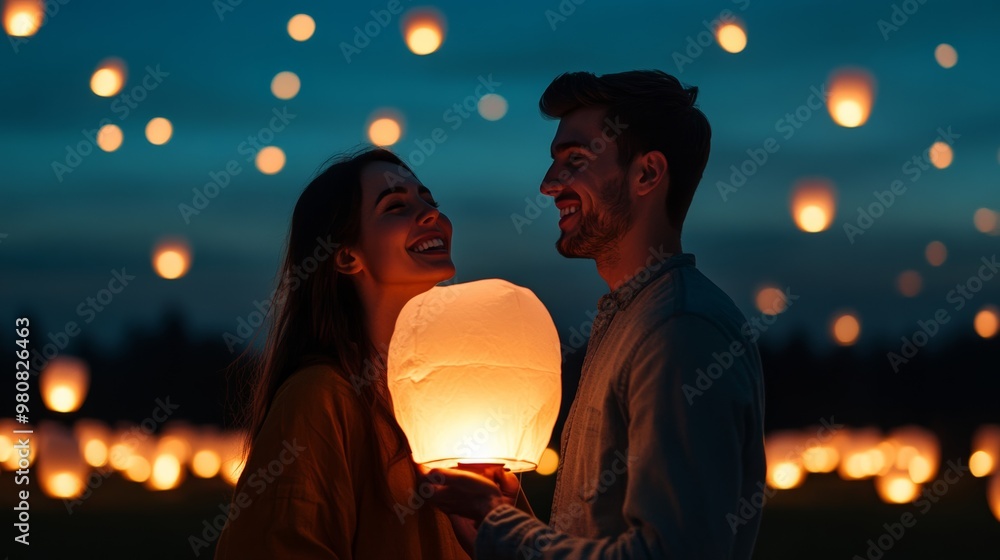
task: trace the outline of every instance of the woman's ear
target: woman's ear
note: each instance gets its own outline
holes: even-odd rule
[[[359,257],[350,248],[344,247],[340,247],[336,252],[334,256],[336,270],[343,274],[355,274],[361,271],[363,267]]]

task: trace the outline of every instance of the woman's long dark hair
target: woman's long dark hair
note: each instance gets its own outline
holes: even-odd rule
[[[337,271],[335,264],[335,247],[356,245],[359,240],[361,221],[361,173],[372,162],[387,162],[401,166],[400,174],[413,174],[395,154],[383,149],[369,148],[353,154],[339,157],[309,183],[300,196],[294,209],[286,249],[266,325],[268,329],[263,353],[249,361],[251,395],[242,415],[247,434],[245,449],[248,457],[280,385],[302,367],[319,363],[328,363],[356,389],[359,398],[372,412],[367,418],[373,454],[379,463],[377,472],[386,472],[387,463],[405,457],[409,451],[405,436],[394,419],[389,396],[378,378],[385,373],[378,353],[366,330],[367,320],[357,291],[350,277]],[[380,442],[377,426],[378,418],[387,420],[396,441]],[[382,449],[395,449],[384,457]],[[310,271],[312,262],[318,265]]]

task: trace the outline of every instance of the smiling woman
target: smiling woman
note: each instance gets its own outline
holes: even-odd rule
[[[370,149],[336,161],[314,179],[302,193],[294,209],[286,252],[271,307],[265,352],[251,364],[253,395],[246,407],[249,455],[232,501],[240,510],[221,535],[216,558],[277,557],[394,558],[465,558],[447,516],[429,505],[403,516],[396,515],[416,490],[416,476],[407,441],[393,415],[385,378],[385,354],[399,310],[409,300],[455,274],[450,255],[452,227],[429,192],[397,156],[382,149]],[[304,276],[298,266],[313,254],[318,240],[334,242],[333,255]],[[282,459],[278,474],[268,468],[290,447],[304,450],[288,460]]]

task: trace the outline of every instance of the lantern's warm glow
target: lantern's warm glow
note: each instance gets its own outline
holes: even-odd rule
[[[931,162],[936,168],[941,169],[947,168],[953,162],[953,151],[950,145],[942,141],[938,141],[933,143],[928,152],[929,158]]]
[[[813,233],[820,232],[828,229],[835,216],[836,207],[834,186],[826,179],[808,179],[799,182],[793,187],[791,205],[791,212],[797,227],[803,231]]]
[[[36,431],[37,435],[36,443],[40,448],[37,469],[37,476],[44,494],[54,498],[73,498],[82,494],[85,486],[84,482],[87,472],[87,466],[80,456],[77,442],[72,433],[60,424],[53,422],[43,422]]]
[[[99,129],[97,136],[97,144],[104,152],[114,152],[123,144],[123,132],[121,128],[114,124],[106,124]]]
[[[88,440],[84,445],[83,456],[88,465],[95,467],[100,467],[106,464],[108,460],[108,448],[104,441],[96,439]]]
[[[920,485],[933,479],[937,473],[940,461],[940,446],[935,434],[917,426],[904,426],[894,429],[890,434],[889,439],[897,443],[898,449],[894,467],[899,471],[907,473],[912,482]]]
[[[140,483],[145,482],[149,479],[152,473],[152,469],[148,460],[144,456],[132,454],[129,458],[123,474],[129,480]]]
[[[833,323],[832,332],[834,339],[839,345],[846,346],[853,345],[858,339],[860,332],[860,323],[857,317],[851,313],[847,313],[837,316]]]
[[[829,473],[836,469],[840,459],[840,455],[836,447],[825,445],[815,445],[805,450],[802,455],[803,466],[807,472],[816,473]]]
[[[124,471],[128,468],[131,457],[131,450],[129,446],[122,442],[112,444],[109,448],[109,453],[108,462],[115,470]]]
[[[942,265],[947,258],[947,248],[941,241],[933,241],[928,244],[925,250],[925,256],[929,264],[936,267]]]
[[[480,115],[485,119],[491,121],[495,121],[499,120],[505,116],[508,110],[508,104],[505,98],[496,93],[490,93],[481,97],[477,104],[477,109]]]
[[[905,297],[914,297],[919,294],[922,288],[922,278],[920,273],[915,270],[906,270],[899,274],[897,278],[897,287],[900,293]]]
[[[1000,474],[992,476],[989,482],[987,492],[987,496],[990,508],[997,520],[1000,520]]]
[[[976,314],[974,321],[974,328],[976,333],[983,338],[991,338],[997,335],[1000,325],[1000,310],[993,306],[986,306]]]
[[[96,95],[104,97],[110,97],[119,93],[125,84],[126,78],[126,68],[124,62],[116,58],[110,58],[101,62],[91,77],[90,85],[92,90]]]
[[[284,71],[276,74],[271,83],[271,91],[274,96],[280,99],[285,100],[292,99],[299,93],[301,85],[299,77],[294,73],[290,71]]]
[[[101,423],[93,420],[80,420],[74,426],[73,431],[80,453],[87,464],[92,467],[101,467],[107,464],[109,457],[109,450],[108,445],[111,439],[111,434],[109,429]]]
[[[41,477],[41,484],[43,492],[47,495],[54,498],[76,498],[82,494],[85,486],[84,482],[77,472],[58,472],[47,474]]]
[[[859,69],[842,69],[832,74],[829,80],[830,85],[827,101],[829,113],[835,122],[841,126],[851,128],[861,126],[868,120],[874,100],[874,79],[867,71]]]
[[[166,279],[176,279],[185,275],[191,266],[191,251],[186,241],[178,239],[169,239],[158,243],[153,252],[153,267],[158,275]]]
[[[246,460],[241,444],[242,438],[241,434],[232,432],[220,437],[218,443],[219,454],[221,461],[219,473],[224,480],[232,486],[236,485],[246,465]]]
[[[173,130],[172,124],[168,119],[161,117],[157,117],[150,120],[147,124],[145,131],[146,138],[151,144],[158,145],[162,145],[168,142],[172,136]]]
[[[797,432],[789,431],[780,431],[769,434],[765,437],[766,476],[767,484],[776,489],[789,489],[799,486],[804,480],[806,473],[802,463],[803,436]]]
[[[290,19],[287,26],[287,30],[290,37],[296,41],[303,42],[311,38],[315,31],[316,26],[314,19],[310,16],[306,14],[297,14]]]
[[[767,476],[767,480],[768,484],[777,489],[788,489],[796,487],[800,485],[804,479],[805,475],[802,468],[798,463],[787,461],[775,463],[774,468],[768,467]]]
[[[909,478],[916,483],[923,483],[929,481],[936,470],[928,458],[921,455],[916,455],[910,462],[908,468]]]
[[[236,485],[245,467],[245,462],[240,458],[234,458],[223,461],[220,467],[220,473],[223,479],[232,486]]]
[[[25,463],[21,463],[22,458],[14,447],[17,441],[13,430],[32,429],[31,425],[20,424],[11,419],[0,419],[0,467],[5,470],[12,471],[16,471],[22,466],[29,466],[33,463],[34,459],[37,454],[37,446],[31,446],[28,450],[29,455]]]
[[[43,24],[45,15],[43,0],[7,0],[4,11],[4,26],[8,35],[15,37],[26,37],[34,35]]]
[[[166,453],[157,456],[154,461],[152,467],[151,474],[147,482],[147,486],[154,490],[167,490],[175,488],[179,485],[182,478],[183,472],[181,465],[181,461],[173,455]]]
[[[757,291],[755,298],[755,305],[761,312],[770,315],[776,315],[786,310],[788,302],[785,293],[779,288],[772,286],[765,286]]]
[[[875,484],[878,495],[885,503],[900,504],[912,502],[919,496],[921,488],[919,484],[913,482],[910,478],[903,474],[898,473],[894,473],[884,476],[880,476],[875,479]]]
[[[161,437],[156,446],[156,452],[158,455],[167,454],[174,456],[182,463],[187,461],[192,456],[192,450],[186,433],[183,434],[167,433]]]
[[[219,455],[215,450],[209,449],[202,449],[194,454],[191,463],[192,472],[197,476],[201,478],[211,478],[215,476],[220,472],[221,462]]]
[[[546,448],[543,452],[537,467],[536,472],[541,475],[551,475],[557,471],[559,463],[559,457],[558,452],[550,448]]]
[[[872,477],[886,470],[887,459],[886,454],[893,451],[885,446],[879,430],[871,428],[852,430],[849,434],[844,430],[839,440],[840,461],[837,470],[840,477],[847,480],[854,480]]]
[[[368,135],[371,142],[378,146],[386,147],[395,144],[400,139],[402,132],[402,128],[398,120],[392,117],[382,117],[374,120],[368,127]]]
[[[40,376],[39,386],[45,406],[51,410],[64,413],[76,411],[83,403],[89,387],[89,367],[81,360],[65,356],[58,356],[48,363]]]
[[[276,146],[266,146],[257,153],[255,160],[255,165],[260,172],[266,175],[273,175],[279,173],[283,168],[286,162],[285,152]]]
[[[536,468],[551,436],[559,406],[561,391],[561,362],[559,337],[547,309],[530,290],[496,278],[461,284],[435,287],[409,301],[399,314],[389,348],[387,379],[397,419],[411,445],[413,461],[433,467],[454,467],[459,463],[501,463],[516,473]]]
[[[986,451],[980,450],[973,452],[969,459],[969,467],[971,474],[976,477],[984,477],[990,475],[995,469],[995,462],[993,457]]]
[[[1000,228],[997,223],[1000,222],[1000,213],[987,208],[980,208],[974,213],[973,220],[974,225],[977,230],[983,233],[992,234],[1000,233]]]
[[[445,21],[443,15],[438,11],[428,8],[419,8],[410,11],[404,17],[402,21],[403,32],[407,46],[414,54],[421,55],[431,54],[439,49],[444,40],[445,32]]]
[[[716,32],[716,39],[721,48],[727,52],[732,53],[738,53],[744,50],[747,44],[747,35],[744,29],[739,25],[735,23],[728,23],[719,27]]]
[[[936,47],[934,54],[936,62],[943,68],[948,69],[954,67],[957,63],[958,57],[956,49],[952,46],[946,43],[942,43]]]

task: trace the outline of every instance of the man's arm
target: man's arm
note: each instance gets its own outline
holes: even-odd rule
[[[705,319],[690,314],[671,318],[650,331],[637,345],[619,396],[627,406],[629,465],[623,514],[632,527],[616,538],[594,539],[575,537],[555,530],[507,505],[495,508],[485,517],[476,539],[476,559],[573,558],[611,559],[616,558],[733,558],[735,536],[726,519],[726,514],[736,511],[741,494],[744,470],[743,445],[748,422],[756,422],[753,405],[757,392],[751,378],[753,366],[738,356],[702,394],[688,401],[683,386],[698,387],[696,378],[730,349],[734,341]]]

